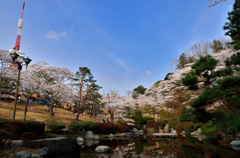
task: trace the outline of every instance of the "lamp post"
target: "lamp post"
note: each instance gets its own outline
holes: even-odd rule
[[[18,66],[18,75],[16,87],[15,98],[14,104],[13,115],[13,121],[15,121],[16,108],[17,100],[18,89],[20,77],[20,73],[22,68],[23,65],[25,65],[20,62],[16,62]],[[19,53],[18,55],[15,51],[14,53],[10,53],[11,59],[12,57],[13,62],[15,62],[15,60],[19,57]],[[23,58],[24,63],[25,61],[26,69],[28,65],[32,60],[27,57],[28,58]]]

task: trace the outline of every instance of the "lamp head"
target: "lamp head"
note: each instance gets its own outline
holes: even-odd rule
[[[28,65],[32,60],[31,59],[27,57],[28,58],[25,58],[23,59],[26,64],[27,67]]]
[[[19,54],[18,55],[15,51],[14,53],[10,53],[11,59],[12,57],[13,62],[18,58]]]

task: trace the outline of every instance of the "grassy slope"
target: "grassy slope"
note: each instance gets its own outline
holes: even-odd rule
[[[48,109],[48,107],[44,105],[38,104],[29,104],[27,114],[26,120],[33,120],[46,123],[46,124],[51,122],[49,122],[50,117]],[[59,123],[64,124],[68,126],[69,125],[71,121],[76,122],[78,121],[75,120],[76,116],[76,115],[70,111],[69,110],[67,114],[65,109],[58,108],[54,108],[56,109],[53,118],[53,123]],[[0,118],[9,119],[10,109],[11,111],[10,119],[12,119],[13,110],[11,110],[13,106],[13,104],[6,102],[8,101],[0,100]],[[24,102],[19,102],[18,104],[17,102],[16,115],[15,119],[18,120],[23,120],[24,116],[25,104]],[[97,122],[101,122],[101,119],[96,117],[90,117],[82,115],[79,116],[79,120],[78,122],[87,121]],[[33,109],[30,108],[33,107]]]

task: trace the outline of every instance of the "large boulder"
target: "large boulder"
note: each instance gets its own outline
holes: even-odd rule
[[[70,138],[68,137],[58,137],[54,138],[51,138],[39,140],[34,141],[36,142],[40,142],[41,146],[43,146],[47,147],[49,153],[61,154],[62,153],[69,153],[74,150],[77,146],[77,143]]]
[[[31,158],[32,157],[32,153],[30,152],[25,151],[22,151],[15,153],[14,158]]]
[[[84,142],[84,139],[80,137],[77,137],[76,140],[76,142]]]
[[[236,141],[232,141],[230,144],[230,146],[239,147],[240,147],[240,140],[234,140]]]
[[[139,133],[138,129],[137,128],[133,128],[132,132],[135,133]]]
[[[85,139],[94,139],[94,133],[91,131],[87,131],[85,134]]]
[[[240,140],[234,140],[236,141],[232,141],[230,144],[230,148],[231,147],[236,150],[240,150]]]
[[[47,147],[44,147],[40,149],[40,152],[42,156],[45,156],[49,154],[49,151]]]
[[[103,146],[98,146],[95,150],[95,152],[100,153],[106,152],[110,152],[111,148],[110,150],[110,147],[106,146],[101,145]]]

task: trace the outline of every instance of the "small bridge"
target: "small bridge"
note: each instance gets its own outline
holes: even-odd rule
[[[157,139],[168,138],[176,138],[177,136],[177,134],[171,133],[155,133],[152,135],[153,139]]]

